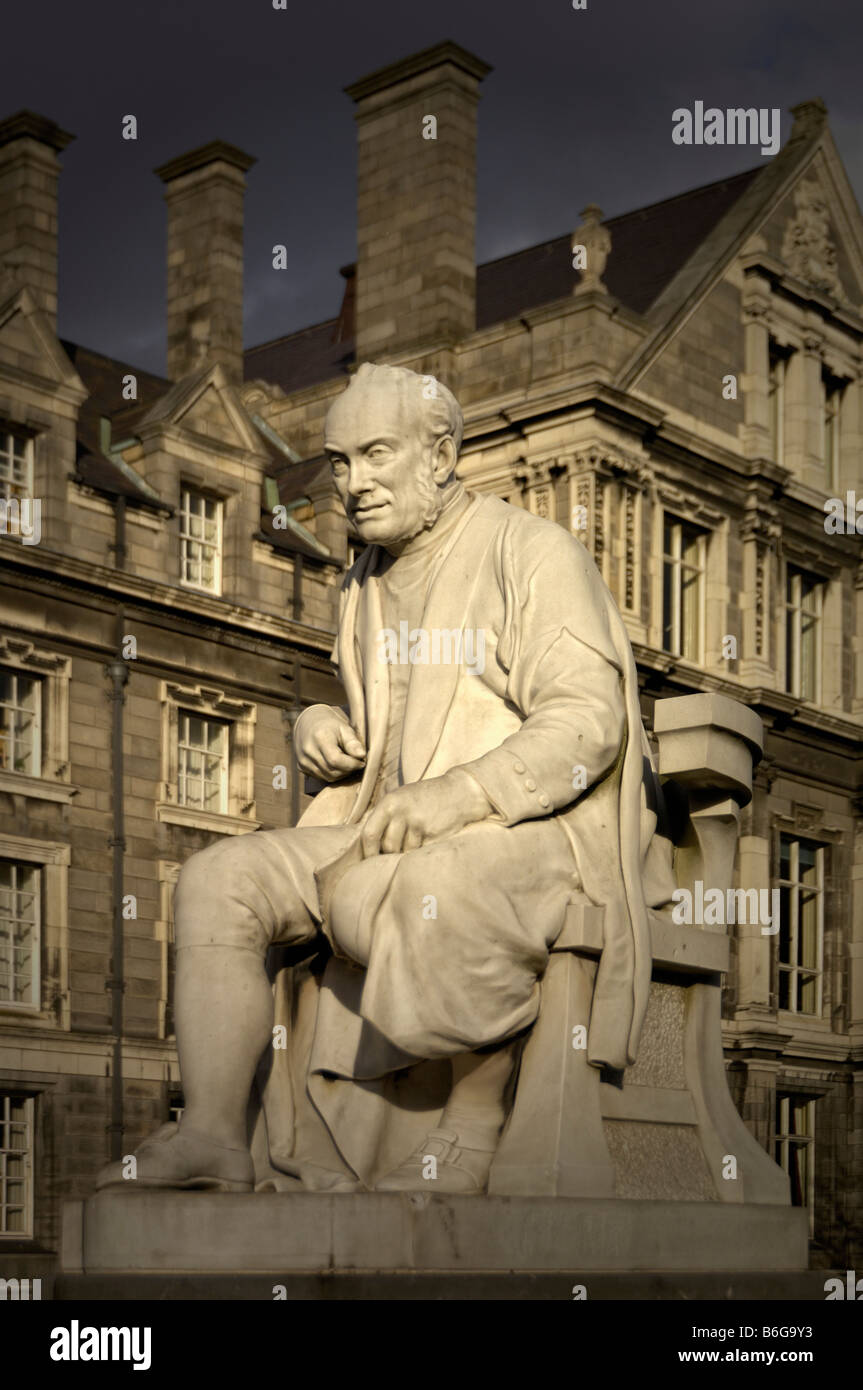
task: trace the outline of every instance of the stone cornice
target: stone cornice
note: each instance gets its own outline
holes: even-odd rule
[[[0,122],[0,147],[22,138],[31,139],[57,152],[64,150],[76,137],[72,134],[62,130],[58,125],[42,115],[23,109]]]
[[[767,729],[782,733],[793,723],[803,725],[827,739],[849,743],[855,749],[859,746],[863,729],[863,716],[829,714],[783,692],[762,686],[748,686],[737,678],[715,675],[679,658],[633,640],[632,646],[638,670],[646,676],[646,688],[656,692],[656,677],[673,685],[679,685],[684,693],[715,692],[727,695],[754,710],[764,720]]]
[[[499,416],[508,425],[519,424],[525,434],[524,425],[535,421],[535,428],[545,428],[545,416],[570,412],[583,416],[589,406],[598,417],[622,423],[639,436],[651,434],[658,430],[665,418],[664,412],[648,402],[619,389],[607,382],[594,380],[578,388],[567,386],[538,395],[523,397],[516,403],[499,412]]]
[[[436,70],[447,65],[454,66],[479,82],[493,70],[491,66],[453,41],[445,41],[399,61],[376,70],[343,89],[352,100],[357,102],[408,80]]]
[[[154,610],[165,616],[199,624],[212,624],[306,648],[329,656],[335,634],[197,591],[137,577],[126,571],[118,571],[48,551],[43,547],[3,547],[0,551],[0,567],[27,577],[29,582],[39,582],[52,591],[81,589],[120,605],[132,605]],[[30,553],[42,549],[45,558]]]
[[[215,140],[177,157],[158,167],[153,172],[166,184],[184,175],[217,163],[225,163],[244,174],[257,162],[256,158],[245,153],[235,146],[220,140]]]

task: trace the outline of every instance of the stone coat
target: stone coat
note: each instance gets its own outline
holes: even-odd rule
[[[605,942],[597,979],[588,1048],[589,1061],[621,1069],[634,1061],[649,991],[650,951],[647,908],[667,902],[673,889],[667,843],[656,839],[655,783],[641,721],[634,659],[623,623],[593,560],[581,543],[560,527],[489,496],[476,497],[436,562],[422,622],[425,631],[484,630],[485,669],[472,675],[461,665],[415,664],[409,683],[402,746],[404,783],[440,776],[461,765],[479,780],[504,825],[555,814],[568,834],[579,877],[589,900],[605,907]],[[377,778],[387,721],[387,665],[379,660],[381,622],[373,575],[377,549],[369,546],[346,577],[334,657],[347,695],[350,720],[369,750],[361,782],[324,788],[302,819],[301,825],[356,824],[366,813]],[[582,674],[598,655],[617,679],[603,704]],[[587,788],[573,790],[575,767],[585,767]]]
[[[483,630],[485,664],[473,674],[460,663],[412,665],[405,709],[401,760],[404,783],[441,776],[456,765],[466,768],[484,788],[498,824],[512,826],[532,818],[545,825],[558,846],[561,828],[570,844],[574,882],[589,900],[604,907],[605,934],[588,1033],[588,1061],[621,1069],[634,1061],[647,1002],[651,963],[647,909],[668,901],[673,887],[668,843],[656,835],[656,783],[641,722],[634,659],[622,621],[594,562],[582,544],[561,527],[488,496],[475,496],[434,562],[421,626],[427,631]],[[295,1157],[305,1145],[325,1167],[340,1166],[343,1158],[367,1183],[403,1157],[433,1124],[446,1097],[448,1065],[431,1029],[425,1036],[411,1027],[421,981],[398,978],[397,952],[379,951],[364,971],[341,957],[337,949],[321,977],[284,970],[277,985],[277,1019],[284,1019],[295,1041],[292,1058],[276,1052],[263,1087],[271,1161],[281,1172],[303,1172]],[[381,609],[374,573],[378,550],[369,546],[349,572],[343,584],[339,630],[333,653],[347,697],[346,713],[368,750],[363,775],[322,789],[302,818],[301,826],[359,826],[372,801],[385,741],[388,711],[388,669],[380,659]],[[359,856],[356,846],[317,873],[323,930],[334,885]],[[330,1132],[324,1143],[307,1108],[308,1096]],[[574,769],[583,768],[584,790],[574,787]],[[414,1095],[400,1095],[413,1076]],[[382,873],[404,856],[390,855]],[[482,865],[494,882],[495,864]]]

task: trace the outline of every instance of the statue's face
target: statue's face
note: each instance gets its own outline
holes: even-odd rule
[[[433,523],[443,503],[436,475],[443,471],[442,482],[451,465],[437,461],[438,449],[428,443],[419,404],[408,403],[396,389],[379,385],[372,388],[353,386],[335,401],[328,413],[325,429],[325,449],[330,459],[336,485],[350,525],[363,541],[388,547],[398,545]]]

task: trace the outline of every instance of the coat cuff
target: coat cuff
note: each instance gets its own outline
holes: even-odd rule
[[[495,810],[497,819],[509,826],[524,820],[549,815],[555,809],[551,795],[520,757],[503,747],[492,750],[476,761],[460,765],[479,783]]]

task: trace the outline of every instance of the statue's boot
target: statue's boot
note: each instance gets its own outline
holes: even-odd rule
[[[504,1120],[504,1093],[514,1067],[519,1045],[515,1039],[505,1044],[453,1057],[453,1089],[438,1126],[406,1161],[376,1184],[375,1191],[429,1191],[472,1194],[484,1192]],[[430,1157],[435,1159],[436,1177],[430,1177]]]
[[[254,1167],[248,1149],[229,1148],[215,1143],[204,1134],[172,1123],[163,1126],[135,1150],[136,1169],[134,1178],[123,1176],[128,1167],[128,1160],[111,1163],[102,1170],[97,1179],[97,1189],[118,1186],[127,1190],[138,1188],[199,1189],[226,1192],[252,1192],[254,1183]]]
[[[421,1190],[438,1193],[478,1194],[485,1190],[491,1162],[497,1147],[497,1129],[487,1147],[468,1147],[454,1130],[437,1129],[431,1131],[423,1142],[408,1159],[376,1184],[375,1191],[382,1192],[413,1191]],[[484,1142],[482,1137],[471,1135],[472,1144]],[[433,1169],[428,1160],[433,1158],[436,1162]]]

